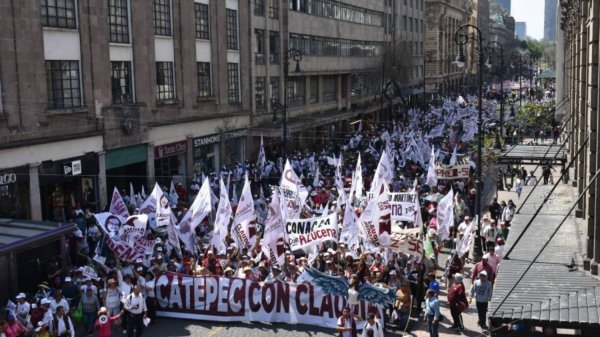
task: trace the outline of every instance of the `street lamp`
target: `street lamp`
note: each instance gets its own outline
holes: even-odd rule
[[[500,61],[500,68],[498,69],[500,80],[500,112],[499,127],[500,139],[504,141],[504,134],[503,130],[504,122],[504,86],[503,88],[504,80],[504,52],[502,44],[496,41],[491,41],[487,47],[488,51],[488,55],[497,55],[497,54],[491,52],[495,49],[499,49],[499,53],[498,57]],[[490,57],[488,56],[486,67],[491,68]],[[501,147],[501,143],[497,144]]]
[[[511,55],[511,68],[515,68],[515,63],[519,64],[518,65],[519,85],[519,105],[521,108],[522,104],[522,76],[523,66],[526,61],[531,62],[531,60],[527,54],[522,54],[518,52],[516,52]],[[531,87],[531,83],[530,81],[530,85]]]
[[[284,75],[284,103],[272,102],[273,118],[273,122],[277,122],[277,112],[281,110],[282,112],[282,125],[283,129],[282,144],[282,151],[284,155],[286,154],[287,132],[287,93],[289,77],[289,67],[292,60],[296,63],[295,68],[295,73],[300,73],[300,62],[303,56],[300,50],[294,48],[290,48],[284,55],[283,69]]]
[[[483,249],[481,239],[481,206],[483,189],[482,174],[482,166],[483,162],[482,157],[483,135],[482,125],[483,123],[483,108],[482,104],[483,98],[483,77],[484,57],[483,38],[481,30],[476,26],[469,24],[464,24],[457,29],[454,36],[455,43],[459,46],[459,51],[455,63],[459,67],[464,67],[466,62],[464,48],[469,41],[475,39],[478,44],[478,56],[479,60],[478,81],[478,118],[477,122],[478,134],[477,148],[476,187],[477,195],[475,201],[475,211],[478,221],[477,226],[476,239],[474,245],[473,257],[476,262],[480,261],[483,255]],[[469,27],[476,31],[477,35],[468,35]]]

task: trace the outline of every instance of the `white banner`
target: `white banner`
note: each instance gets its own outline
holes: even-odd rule
[[[423,230],[421,226],[420,227],[405,229],[393,230],[391,234],[383,233],[381,236],[381,245],[392,250],[394,252],[399,252],[413,256],[422,256],[423,248],[422,236]]]
[[[287,219],[285,226],[285,231],[289,240],[290,249],[293,250],[301,249],[307,247],[329,240],[337,242],[338,236],[337,214],[334,213],[323,217],[304,219]]]
[[[415,193],[389,193],[388,197],[390,201],[391,211],[391,219],[394,221],[406,221],[413,222],[415,219],[415,213],[417,212],[418,204],[418,195]]]
[[[109,211],[109,213],[118,215],[124,218],[130,217],[129,216],[129,212],[123,200],[116,187],[114,187],[110,206]]]
[[[146,229],[148,221],[148,216],[144,214],[139,214],[128,217],[126,221],[120,226],[118,233],[119,238],[122,242],[126,242],[132,246],[137,238],[144,236]]]
[[[449,237],[450,233],[450,229],[454,224],[454,219],[453,202],[454,196],[452,187],[447,195],[442,198],[438,204],[437,213],[437,235],[440,240],[445,240]]]
[[[231,231],[234,239],[240,249],[246,249],[249,251],[255,247],[257,239],[256,222],[254,203],[250,188],[250,183],[246,174],[244,186],[242,190],[241,197],[237,207]]]
[[[435,172],[438,179],[444,179],[448,180],[459,179],[467,179],[469,176],[469,164],[462,164],[451,167],[436,166]]]
[[[158,276],[156,282],[157,316],[190,319],[229,322],[246,322],[250,321],[273,322],[283,322],[289,324],[305,324],[335,328],[339,317],[347,303],[345,296],[327,294],[319,287],[311,283],[288,283],[279,281],[259,283],[246,279],[230,278],[214,276],[196,277],[180,274],[166,273]],[[379,319],[379,324],[383,324],[382,313],[378,307],[362,300],[354,308],[354,314],[361,318],[357,321],[357,329],[361,329],[366,319],[367,313],[374,313]]]
[[[262,242],[262,251],[268,258],[272,265],[278,265],[283,268],[285,257],[284,225],[283,216],[281,210],[279,191],[274,188],[272,196],[272,200],[269,206],[268,213],[265,224]]]

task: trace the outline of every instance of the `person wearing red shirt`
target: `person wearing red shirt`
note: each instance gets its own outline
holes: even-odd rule
[[[108,317],[108,311],[106,307],[102,307],[98,313],[98,317],[96,320],[94,325],[98,331],[98,337],[110,337],[112,332],[111,327],[113,323],[120,318],[123,313],[123,311],[112,317]]]
[[[488,265],[488,259],[485,255],[481,261],[477,263],[473,266],[472,273],[471,277],[473,282],[478,279],[479,275],[482,271],[486,271],[488,276],[488,280],[493,284],[495,279],[495,272],[493,268],[489,263]]]
[[[463,281],[463,277],[459,272],[454,275],[454,282],[451,287],[448,293],[448,303],[450,307],[451,314],[453,318],[454,323],[452,327],[453,328],[457,329],[458,332],[462,332],[464,329],[461,313],[468,308],[468,301],[466,296],[465,287]]]
[[[203,267],[207,268],[210,272],[212,275],[216,274],[216,272],[217,266],[222,269],[222,267],[220,263],[216,258],[213,250],[211,248],[207,253],[207,257],[203,260],[202,261],[202,267]]]

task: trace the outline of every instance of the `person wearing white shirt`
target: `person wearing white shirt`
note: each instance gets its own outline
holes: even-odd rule
[[[53,318],[53,325],[54,336],[61,337],[75,337],[75,330],[70,317],[66,314],[65,309],[61,306],[56,307],[56,314]]]
[[[148,317],[151,319],[151,323],[156,321],[156,302],[155,285],[155,281],[154,274],[148,271],[145,274],[144,285],[144,289],[147,309],[148,313]]]
[[[16,315],[18,320],[24,325],[27,326],[27,317],[31,308],[30,304],[26,301],[26,296],[24,293],[20,293],[16,296],[17,304]]]
[[[58,306],[59,307],[61,305],[67,315],[69,312],[69,305],[66,299],[62,297],[62,293],[60,290],[56,290],[54,300],[53,298],[50,304],[50,307],[53,314],[56,314]]]
[[[383,328],[382,324],[381,324],[375,319],[375,315],[373,313],[369,313],[368,316],[367,322],[364,327],[362,332],[361,337],[384,337]]]
[[[133,288],[133,292],[126,297],[124,301],[124,307],[128,314],[127,317],[127,333],[128,337],[133,337],[133,332],[135,327],[136,333],[136,337],[141,337],[144,327],[143,320],[146,316],[147,312],[147,308],[145,300],[140,290],[140,287],[136,285]]]

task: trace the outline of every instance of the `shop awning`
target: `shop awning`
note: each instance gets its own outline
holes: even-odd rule
[[[0,255],[22,250],[35,246],[36,244],[52,240],[63,235],[73,232],[77,228],[72,224],[63,224],[55,222],[43,221],[38,221],[20,220],[0,218]]]

